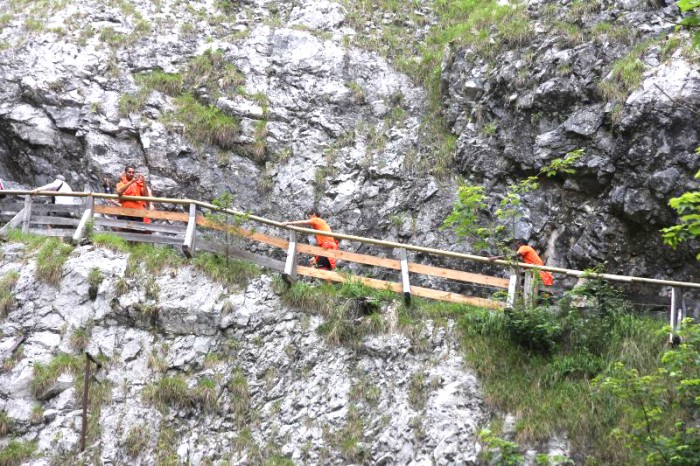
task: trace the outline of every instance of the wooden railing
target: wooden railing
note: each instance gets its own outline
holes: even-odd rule
[[[517,299],[532,302],[536,295],[536,272],[540,270],[576,277],[587,277],[631,284],[636,283],[671,287],[671,325],[676,330],[686,312],[683,289],[700,289],[700,283],[686,282],[587,272],[576,270],[527,264],[500,260],[492,261],[485,257],[338,233],[324,232],[324,235],[351,242],[377,246],[395,251],[398,257],[384,257],[357,253],[346,250],[330,250],[297,242],[297,233],[314,235],[316,230],[288,225],[261,217],[195,200],[151,197],[137,197],[85,192],[64,193],[6,190],[1,193],[4,198],[0,206],[0,213],[9,210],[14,214],[0,230],[0,235],[6,234],[8,229],[21,227],[22,231],[69,238],[74,242],[81,241],[89,225],[98,230],[107,230],[129,241],[156,243],[180,246],[187,257],[192,257],[199,250],[228,254],[279,272],[290,282],[299,275],[313,277],[336,282],[358,280],[368,286],[402,293],[407,301],[414,296],[497,309],[514,305]],[[388,269],[397,273],[398,281],[389,281],[343,274],[299,265],[299,254],[321,255],[343,261]],[[506,302],[411,285],[411,276],[418,274],[442,278],[487,288],[494,291],[507,290]],[[408,258],[408,251],[471,262],[496,264],[508,268],[509,278],[504,278],[410,262]],[[218,242],[206,236],[212,232],[225,232],[287,252],[283,261]],[[137,200],[184,208],[184,212],[130,209],[114,205],[116,199]],[[68,196],[83,199],[81,205],[70,206],[34,203],[34,197]],[[256,231],[250,224],[286,230],[288,239]],[[204,212],[223,214],[235,216],[242,225],[230,224],[204,216]],[[146,223],[125,218],[147,218],[168,223]],[[9,196],[26,196],[23,203],[7,201]],[[103,199],[103,204],[95,202]]]

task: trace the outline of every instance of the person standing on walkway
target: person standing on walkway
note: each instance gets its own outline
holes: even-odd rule
[[[65,177],[61,175],[57,175],[54,181],[45,185],[39,187],[32,190],[33,194],[44,191],[66,193],[73,192],[71,188],[65,180]],[[78,198],[70,196],[54,196],[52,199],[52,203],[59,205],[77,205],[82,204]]]
[[[141,174],[135,172],[135,167],[131,165],[127,165],[116,187],[116,194],[119,196],[140,196],[145,197],[149,196],[149,189],[145,177]],[[121,207],[146,210],[148,207],[148,203],[143,201],[118,199]],[[133,218],[126,216],[119,216],[117,217],[126,220],[133,220]],[[150,223],[150,218],[144,218],[143,223]]]
[[[319,211],[312,209],[306,212],[307,220],[290,221],[282,223],[285,225],[292,225],[306,227],[310,226],[315,230],[326,232],[332,232],[330,227],[321,217]],[[336,269],[336,259],[323,256],[315,256],[310,260],[310,265],[322,269],[330,271]],[[317,245],[324,249],[338,250],[338,243],[336,239],[332,237],[316,233],[315,237]]]

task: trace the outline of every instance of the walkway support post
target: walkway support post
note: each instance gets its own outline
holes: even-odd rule
[[[517,301],[517,297],[520,291],[521,277],[521,272],[519,268],[514,267],[509,270],[509,275],[508,294],[506,306],[508,308],[513,308]]]
[[[686,313],[686,309],[685,300],[682,292],[682,288],[678,287],[672,287],[671,292],[670,323],[671,330],[669,337],[669,343],[674,346],[681,342],[680,337],[678,334],[682,321],[685,317]]]
[[[189,205],[189,217],[187,226],[185,236],[184,242],[182,246],[182,250],[184,254],[187,258],[191,258],[194,256],[196,248],[196,204],[193,203]]]
[[[31,214],[32,206],[32,196],[28,195],[25,199],[24,209],[24,215],[22,223],[22,234],[28,234],[29,230]]]
[[[411,290],[409,276],[408,262],[407,253],[406,249],[403,248],[399,250],[399,254],[401,267],[401,275],[402,287],[404,299],[405,304],[410,306],[411,302]]]
[[[293,230],[289,230],[289,242],[287,256],[284,269],[283,278],[286,283],[290,286],[296,281],[297,275],[297,266],[298,260],[297,243],[296,232]]]
[[[83,238],[86,232],[87,228],[88,222],[92,221],[94,209],[94,199],[92,196],[88,196],[85,209],[82,215],[81,219],[71,240],[73,244],[78,245]]]
[[[524,307],[529,308],[534,307],[535,303],[536,303],[538,283],[536,275],[538,271],[530,269],[530,270],[525,271],[525,275],[523,289],[523,295]]]

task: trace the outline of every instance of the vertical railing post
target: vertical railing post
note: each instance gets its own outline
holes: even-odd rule
[[[185,236],[184,242],[182,246],[182,250],[186,257],[192,258],[195,253],[196,247],[196,204],[193,203],[189,205],[189,217],[187,226]]]
[[[72,238],[73,244],[79,244],[86,232],[88,223],[92,220],[93,216],[94,208],[94,199],[91,194],[87,199],[86,205],[79,224]]]
[[[25,199],[24,210],[24,215],[22,223],[22,233],[25,234],[29,233],[30,221],[31,217],[32,203],[33,200],[31,195],[27,195]]]
[[[678,334],[682,321],[685,317],[686,308],[682,290],[682,288],[676,287],[672,287],[671,292],[670,321],[670,328],[669,343],[676,345],[681,342],[680,337]]]
[[[516,267],[512,267],[509,272],[509,278],[507,304],[506,308],[514,308],[517,301],[517,297],[520,291],[521,273],[520,269]]]
[[[532,269],[530,269],[525,271],[523,290],[523,295],[524,307],[529,308],[534,307],[537,297],[538,286],[537,271]]]
[[[290,229],[289,236],[289,242],[288,249],[283,276],[283,278],[288,285],[293,284],[297,276],[297,264],[298,260],[296,231]]]
[[[401,248],[399,251],[401,270],[402,289],[403,291],[404,301],[406,305],[411,305],[411,289],[410,285],[408,265],[407,252],[405,248]]]

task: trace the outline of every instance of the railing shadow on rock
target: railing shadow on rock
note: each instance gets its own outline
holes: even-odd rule
[[[6,190],[0,203],[0,222],[7,222],[0,230],[0,236],[6,235],[10,228],[21,228],[23,232],[68,238],[74,243],[80,243],[89,228],[108,231],[129,241],[179,246],[189,259],[199,250],[229,255],[281,273],[289,284],[301,275],[336,282],[357,280],[370,287],[402,293],[408,304],[413,296],[496,309],[513,306],[518,301],[533,305],[537,294],[536,274],[540,270],[582,278],[598,278],[610,281],[669,287],[671,300],[670,321],[672,330],[676,331],[687,311],[682,291],[687,288],[700,289],[700,283],[653,279],[582,271],[497,260],[492,261],[485,257],[332,232],[323,234],[347,242],[378,246],[393,252],[394,257],[361,254],[347,250],[331,250],[297,242],[298,233],[313,235],[315,230],[294,226],[195,200],[152,197],[117,196],[109,194],[85,192],[61,193]],[[299,254],[317,255],[397,272],[398,282],[345,274],[299,265]],[[507,302],[411,285],[410,277],[417,274],[436,277],[498,290],[507,290]],[[507,278],[408,262],[408,251],[477,263],[495,264],[509,269]],[[286,252],[286,261],[282,261],[215,240],[217,231]],[[129,209],[114,203],[118,199],[144,201],[182,208],[186,211]],[[34,202],[34,198],[53,199],[54,196],[68,196],[82,200],[82,205],[42,204]],[[283,231],[288,235],[288,240],[256,230],[261,225]],[[24,203],[8,201],[9,196],[25,196]],[[237,220],[231,225],[216,215],[231,216]],[[145,223],[143,219],[150,219],[152,223]]]

